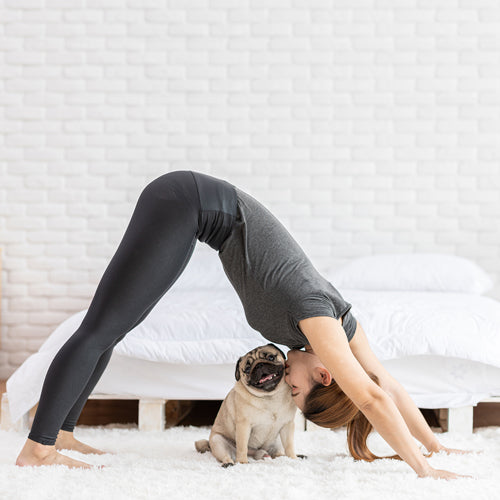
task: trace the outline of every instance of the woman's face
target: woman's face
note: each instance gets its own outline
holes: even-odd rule
[[[297,407],[302,411],[305,405],[305,400],[307,395],[316,383],[321,383],[325,385],[329,385],[332,379],[331,375],[308,344],[304,351],[295,349],[291,350],[287,354],[286,368],[285,375],[285,381],[292,389],[292,396]]]

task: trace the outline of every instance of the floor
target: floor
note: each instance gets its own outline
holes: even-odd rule
[[[196,453],[194,442],[209,437],[209,427],[176,426],[161,432],[139,432],[136,426],[119,426],[81,426],[76,433],[79,440],[111,453],[103,455],[83,455],[71,450],[64,450],[63,454],[94,465],[105,465],[104,469],[73,470],[65,467],[23,468],[15,466],[15,460],[26,438],[16,432],[0,431],[0,498],[6,500],[68,498],[75,500],[107,500],[117,498],[121,500],[183,500],[192,499],[215,500],[254,500],[274,497],[290,500],[364,499],[375,500],[445,500],[482,500],[499,498],[498,466],[500,462],[500,427],[482,428],[467,436],[443,434],[438,439],[446,447],[482,452],[462,455],[435,454],[427,461],[435,469],[471,475],[477,479],[462,479],[451,481],[420,479],[408,465],[398,460],[379,460],[369,463],[353,460],[347,449],[345,429],[339,429],[329,432],[298,432],[295,436],[295,451],[307,456],[307,460],[296,460],[286,457],[256,461],[250,457],[249,462],[224,469],[211,453]],[[394,453],[378,433],[369,436],[369,447],[373,453],[383,456]]]
[[[82,425],[103,425],[111,423],[138,423],[138,400],[89,400],[83,410],[78,423]],[[222,401],[199,401],[174,401],[167,403],[167,423],[172,422],[180,426],[197,426],[212,425]],[[482,427],[496,425],[500,425],[500,405],[491,403],[480,403],[474,409],[474,427]],[[435,411],[428,409],[421,409],[425,419],[431,427],[439,427]],[[0,395],[6,390],[6,380],[0,380]],[[33,416],[36,410],[36,405],[29,414]]]

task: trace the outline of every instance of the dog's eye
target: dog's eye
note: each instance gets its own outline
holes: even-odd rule
[[[244,373],[247,374],[250,372],[250,367],[251,369],[250,365],[247,365],[244,370]]]
[[[271,354],[267,356],[267,357],[269,361],[274,361],[276,357],[275,355]]]

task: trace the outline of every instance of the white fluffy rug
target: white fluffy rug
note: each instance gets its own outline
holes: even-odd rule
[[[240,464],[226,469],[221,466],[210,453],[198,454],[194,447],[194,440],[209,437],[209,427],[175,427],[162,432],[139,432],[134,425],[112,425],[101,427],[76,427],[75,437],[92,446],[118,454],[84,455],[67,450],[66,455],[94,464],[104,464],[110,466],[100,470],[70,469],[64,466],[18,467],[13,464],[24,443],[26,435],[15,432],[0,431],[0,496],[1,500],[58,499],[188,499],[240,500],[260,498],[329,500],[337,498],[382,500],[397,499],[491,499],[500,497],[500,427],[478,428],[470,438],[440,433],[440,441],[447,446],[483,452],[465,455],[435,455],[428,460],[433,467],[473,475],[475,479],[461,479],[450,481],[418,478],[411,468],[401,461],[385,460],[370,463],[354,461],[347,451],[345,430],[296,433],[296,452],[308,455],[306,460],[294,460],[284,457],[257,462],[251,459],[248,465]],[[375,431],[367,441],[375,453],[389,454],[393,451]]]

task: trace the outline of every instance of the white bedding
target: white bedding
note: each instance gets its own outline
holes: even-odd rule
[[[480,295],[460,293],[388,291],[341,289],[344,298],[353,304],[352,312],[363,326],[374,352],[396,378],[406,379],[411,388],[410,394],[421,407],[452,407],[464,404],[473,404],[487,396],[500,394],[500,302]],[[128,334],[115,348],[110,364],[93,393],[108,392],[114,368],[129,359],[130,369],[123,369],[129,376],[117,376],[112,385],[114,393],[161,397],[168,399],[222,399],[233,383],[234,365],[239,356],[258,345],[268,342],[246,323],[241,303],[224,275],[219,261],[212,256],[208,261],[195,257],[176,284],[158,303],[145,320]],[[16,420],[37,402],[48,366],[58,349],[80,324],[86,311],[80,311],[59,325],[37,352],[28,358],[6,382],[12,420]],[[442,395],[441,399],[434,397],[429,376],[453,379],[455,385],[448,379],[448,390],[436,389],[435,393]],[[206,365],[221,365],[220,378],[207,376]],[[454,372],[450,374],[443,359],[455,360]],[[470,383],[464,383],[462,373],[468,373]],[[432,371],[425,367],[427,362],[434,363]],[[484,377],[484,370],[490,371],[488,377]],[[443,377],[439,376],[439,366],[443,372]],[[185,385],[185,391],[176,390]],[[175,377],[175,369],[181,376]],[[201,283],[199,276],[205,276]],[[279,346],[286,352],[286,346]]]

